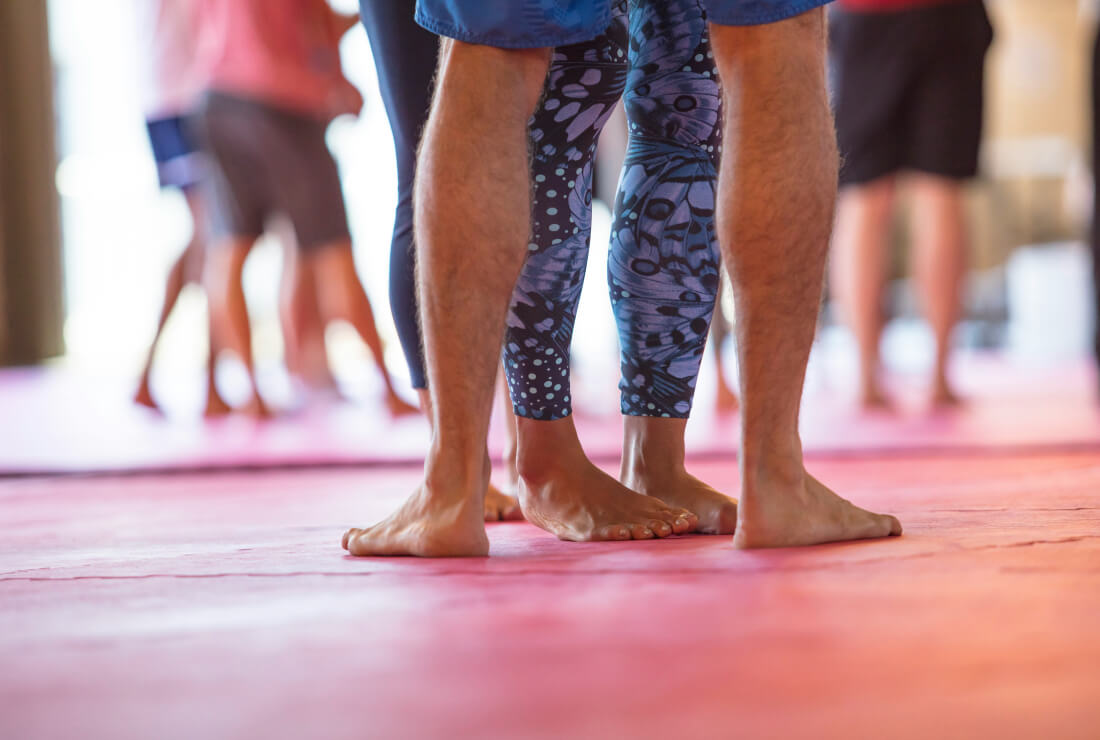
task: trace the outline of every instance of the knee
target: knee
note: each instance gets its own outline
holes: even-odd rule
[[[866,183],[856,184],[845,186],[840,193],[841,208],[852,208],[866,215],[866,219],[879,223],[886,223],[891,218],[896,189],[894,177],[886,176]]]
[[[500,107],[502,113],[507,112],[502,108],[510,102],[520,103],[523,109],[516,112],[523,117],[524,123],[533,112],[541,96],[552,56],[552,48],[520,49],[505,49],[448,39],[445,43],[440,64],[444,70],[443,85],[447,83],[447,71],[458,69],[467,70],[480,78],[483,94],[494,96],[493,105]]]
[[[775,22],[748,26],[730,26],[711,23],[709,27],[711,44],[722,80],[732,82],[751,72],[775,75],[792,68],[791,62],[800,60],[822,68],[823,72],[826,44],[826,24],[824,8],[817,7],[790,18]],[[824,77],[822,73],[820,82],[824,87]]]

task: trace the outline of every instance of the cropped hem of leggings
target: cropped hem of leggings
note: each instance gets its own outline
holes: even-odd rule
[[[439,35],[467,43],[510,49],[531,49],[570,45],[591,40],[605,31],[611,21],[610,2],[606,0],[591,2],[572,0],[570,9],[562,11],[559,0],[416,0],[415,20],[420,26]],[[571,23],[568,17],[571,13],[577,17]]]
[[[715,24],[733,26],[748,26],[768,24],[789,19],[808,11],[828,4],[833,0],[799,0],[795,1],[771,0],[703,0],[703,4],[706,8],[708,21]]]

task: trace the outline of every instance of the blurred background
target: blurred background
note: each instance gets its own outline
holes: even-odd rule
[[[79,376],[79,392],[59,395],[58,385],[33,385],[20,370],[21,385],[0,394],[32,416],[35,404],[128,405],[157,323],[166,275],[193,228],[182,194],[159,187],[139,98],[139,55],[135,0],[5,0],[0,6],[0,305],[0,364],[25,368],[44,364],[68,378]],[[987,58],[985,123],[979,177],[966,187],[970,240],[962,319],[953,336],[958,353],[951,369],[963,394],[981,392],[991,373],[1021,372],[1018,390],[1048,377],[1070,378],[1081,403],[1094,403],[1091,361],[1094,315],[1088,232],[1092,217],[1090,78],[1095,19],[1091,3],[1074,0],[988,0],[987,8],[996,36]],[[360,278],[375,308],[388,364],[404,397],[414,399],[388,308],[388,254],[397,190],[393,146],[366,35],[358,25],[343,38],[340,51],[345,73],[366,99],[361,116],[339,116],[328,129],[328,144],[340,166]],[[618,365],[615,333],[603,279],[609,218],[607,205],[597,203],[590,272],[575,339],[578,405],[595,416],[615,416]],[[152,386],[170,421],[199,421],[207,349],[205,303],[201,290],[188,287],[165,329]],[[276,410],[297,409],[303,401],[284,368],[277,295],[283,253],[270,238],[256,248],[245,269],[245,289],[252,318],[258,383]],[[926,374],[932,361],[933,340],[921,316],[907,270],[906,192],[893,227],[882,362],[899,384]],[[807,399],[849,395],[856,362],[853,339],[827,299],[807,386]],[[325,333],[329,359],[345,396],[371,409],[381,384],[352,328],[337,321]],[[231,362],[218,365],[219,384],[233,402],[242,374]],[[714,365],[706,362],[699,384],[700,400],[715,395]],[[335,9],[354,14],[357,3],[333,0]],[[1035,368],[1059,368],[1054,377]]]

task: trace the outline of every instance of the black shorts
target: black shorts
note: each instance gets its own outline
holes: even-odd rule
[[[194,128],[195,122],[192,116],[178,115],[147,119],[146,124],[151,147],[157,166],[159,183],[163,187],[178,187],[184,189],[197,185],[203,178],[205,165],[203,155],[198,144]]]
[[[211,93],[206,96],[199,115],[200,132],[212,164],[207,188],[213,236],[218,237],[255,238],[264,233],[267,219],[277,214],[287,217],[294,229],[299,249],[307,250],[351,239],[337,166],[325,142],[326,121],[223,93]]]
[[[994,33],[981,0],[966,0],[895,12],[857,12],[835,9],[830,15],[830,73],[841,162],[840,185],[865,183],[906,169],[957,179],[967,179],[977,174],[983,112],[984,61]]]

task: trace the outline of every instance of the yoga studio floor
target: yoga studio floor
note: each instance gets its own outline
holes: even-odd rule
[[[414,467],[383,465],[240,470],[220,469],[69,475],[14,475],[0,479],[0,739],[384,738],[1099,738],[1100,734],[1100,436],[1083,438],[1082,418],[1100,416],[1085,395],[1067,421],[1074,443],[1057,435],[1058,421],[1035,402],[1012,434],[1034,438],[982,445],[979,404],[947,426],[971,431],[971,444],[949,449],[920,444],[813,453],[810,468],[861,505],[898,514],[907,529],[903,538],[793,550],[739,552],[726,537],[691,536],[655,542],[587,544],[561,543],[526,523],[490,524],[492,558],[460,561],[349,559],[338,547],[344,527],[375,522],[404,497],[418,476]],[[706,455],[692,465],[696,474],[736,495],[733,455]],[[869,433],[851,425],[833,430],[838,440]]]

